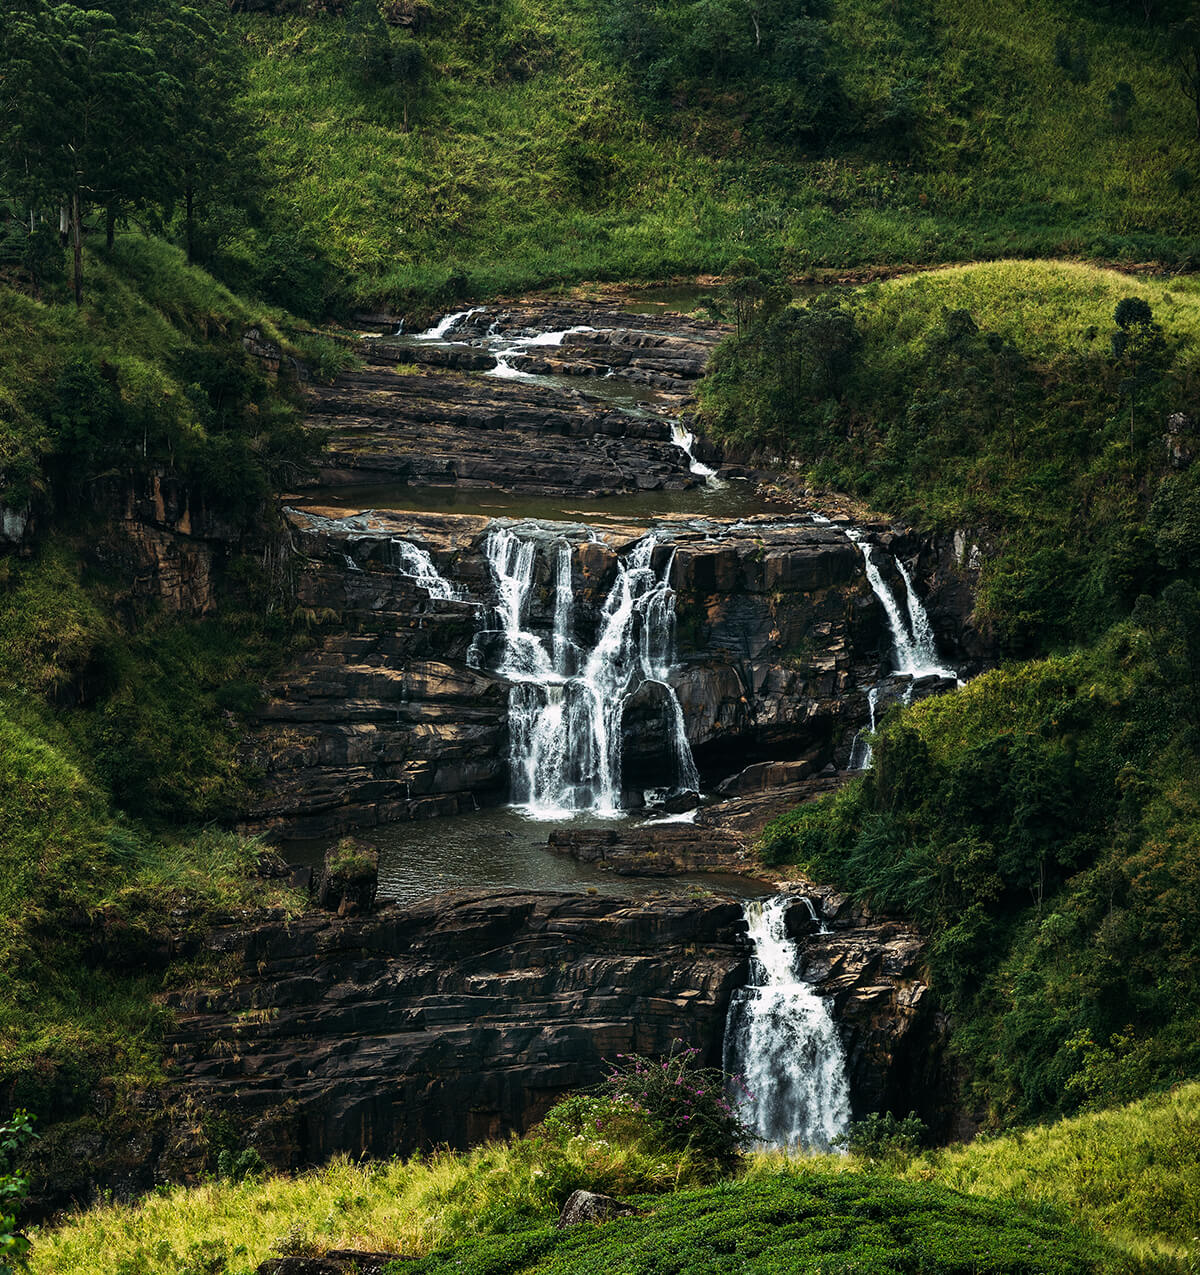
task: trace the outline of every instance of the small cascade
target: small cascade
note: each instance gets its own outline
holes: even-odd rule
[[[905,585],[905,612],[881,573],[876,556],[881,551],[865,539],[864,533],[857,528],[847,527],[844,534],[861,550],[868,582],[884,609],[893,643],[893,656],[897,672],[917,678],[934,675],[955,678],[957,674],[943,665],[939,656],[929,618],[916,592],[909,574],[897,557],[893,561]]]
[[[485,307],[474,307],[469,309],[445,315],[432,327],[420,333],[414,335],[412,339],[424,341],[442,340],[457,328],[476,314],[484,312]]]
[[[432,599],[451,601],[468,601],[467,592],[443,577],[427,551],[416,545],[397,537],[389,537],[389,565],[399,574],[411,580],[425,590]],[[333,518],[310,511],[284,506],[284,513],[301,516],[312,529],[330,535],[345,535],[348,542],[359,540],[378,543],[381,537],[370,525],[372,510],[341,518]],[[361,572],[363,568],[351,554],[343,550],[340,555],[348,571]]]
[[[726,486],[725,482],[717,477],[716,471],[699,460],[694,454],[695,436],[678,421],[672,421],[672,443],[683,451],[688,458],[690,472],[704,479],[708,486],[721,489]]]
[[[573,595],[570,546],[562,541],[556,546],[553,627],[549,646],[526,626],[539,544],[533,539],[523,539],[505,527],[489,533],[484,549],[497,587],[498,606],[476,638],[468,661],[480,668],[490,639],[500,639],[490,669],[512,683],[509,695],[510,769],[512,800],[535,818],[556,818],[583,810],[606,817],[621,814],[622,720],[627,699],[649,683],[661,686],[677,791],[699,791],[699,778],[687,739],[682,709],[670,681],[674,645],[674,594],[668,583],[674,551],[657,570],[652,563],[657,540],[652,534],[637,542],[618,566],[618,575],[602,607],[595,645],[587,652],[573,640]]]
[[[871,767],[873,759],[873,750],[869,736],[874,734],[877,726],[877,706],[881,688],[877,685],[869,688],[867,696],[869,716],[869,725],[858,731],[853,741],[848,766],[849,770],[864,770]]]
[[[578,333],[596,331],[592,326],[579,325],[568,329],[543,332],[530,337],[515,337],[493,347],[492,351],[498,363],[486,375],[509,379],[534,379],[534,374],[523,371],[511,365],[510,358],[524,354],[529,350],[538,347],[555,347],[561,345],[566,336]]]
[[[743,906],[753,950],[749,985],[733,993],[726,1022],[723,1063],[726,1072],[743,1077],[748,1093],[739,1097],[740,1115],[753,1128],[764,1147],[828,1151],[849,1123],[850,1105],[845,1053],[827,1001],[797,974],[797,950],[786,930],[786,915],[796,902],[792,896],[778,895],[766,900],[747,901]],[[817,917],[810,899],[804,900],[821,933],[828,932]]]
[[[441,576],[428,552],[418,546],[399,538],[392,538],[390,542],[391,562],[398,573],[412,579],[416,584],[425,589],[431,598],[450,601],[465,601],[464,591]]]

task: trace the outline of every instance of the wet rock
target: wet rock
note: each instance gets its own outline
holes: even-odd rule
[[[556,1225],[561,1229],[585,1223],[602,1223],[615,1217],[639,1215],[640,1211],[634,1206],[618,1200],[610,1196],[577,1188],[566,1201]]]

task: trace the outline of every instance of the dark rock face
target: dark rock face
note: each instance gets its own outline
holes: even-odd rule
[[[431,374],[407,374],[369,367],[343,376],[333,386],[314,388],[309,399],[309,424],[330,431],[330,443],[320,469],[323,483],[406,483],[414,485],[455,485],[548,495],[599,495],[652,490],[680,491],[699,485],[683,453],[671,443],[671,429],[666,419],[637,417],[571,392],[519,381]],[[442,357],[446,366],[460,366],[470,355],[418,349],[417,356],[427,363]],[[476,354],[472,361],[486,361],[490,356]]]
[[[624,1052],[664,1055],[679,1038],[717,1062],[729,996],[746,975],[741,908],[731,901],[657,896],[636,903],[611,897],[481,891],[441,896],[419,905],[387,908],[368,918],[340,919],[323,915],[218,930],[208,940],[237,970],[230,984],[173,994],[167,1000],[180,1016],[168,1044],[176,1090],[236,1121],[246,1142],[277,1168],[314,1164],[340,1151],[385,1156],[439,1144],[461,1147],[533,1125],[563,1093],[600,1081],[603,1060]]]

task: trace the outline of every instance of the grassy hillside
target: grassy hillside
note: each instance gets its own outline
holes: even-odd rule
[[[194,832],[237,811],[249,777],[237,764],[236,748],[258,684],[295,638],[291,602],[244,548],[261,550],[272,530],[265,494],[309,454],[293,404],[243,349],[242,335],[252,327],[299,355],[279,328],[280,316],[241,301],[163,242],[130,235],[87,257],[87,303],[81,311],[52,292],[41,300],[0,286],[0,488],[7,509],[30,515],[37,531],[22,549],[0,555],[0,1093],[5,1107],[27,1105],[46,1124],[88,1112],[99,1089],[118,1110],[131,1087],[157,1079],[163,1017],[150,998],[161,978],[153,957],[168,913],[189,909],[196,925],[218,907],[283,898],[254,878],[259,846],[219,832]],[[106,491],[123,507],[125,489],[154,472],[188,484],[194,504],[227,536],[227,561],[214,572],[221,617],[200,621],[172,613],[133,587]]]
[[[466,1153],[370,1165],[339,1162],[300,1177],[213,1183],[164,1191],[133,1205],[97,1207],[35,1236],[32,1269],[40,1275],[64,1275],[86,1260],[95,1275],[181,1272],[198,1268],[244,1275],[270,1253],[314,1254],[346,1245],[426,1257],[415,1269],[490,1272],[621,1270],[638,1271],[791,1270],[838,1271],[1185,1271],[1198,1217],[1196,1115],[1200,1086],[1190,1085],[1167,1097],[886,1165],[841,1155],[790,1160],[777,1154],[752,1158],[741,1176],[698,1187],[695,1163],[659,1149],[631,1128],[559,1139],[554,1131]],[[578,1187],[638,1196],[649,1216],[561,1233],[548,1229],[564,1199]]]
[[[701,389],[704,423],[711,434],[739,448],[790,464],[815,486],[847,491],[928,531],[967,528],[984,548],[979,618],[1014,655],[1096,635],[1130,610],[1137,597],[1200,565],[1194,508],[1199,497],[1195,469],[1173,469],[1165,440],[1168,415],[1190,410],[1200,370],[1200,289],[1192,279],[1144,280],[1084,265],[1046,262],[1004,262],[921,273],[782,310],[761,309],[748,331],[721,348]],[[1123,301],[1149,306],[1150,325],[1134,325],[1158,351],[1114,357],[1115,311]],[[1193,425],[1179,439],[1187,449],[1196,449]]]
[[[248,104],[263,121],[278,207],[299,214],[317,248],[346,276],[343,298],[400,305],[431,296],[473,295],[583,279],[642,279],[724,269],[746,252],[795,276],[819,267],[1036,255],[1176,261],[1190,257],[1200,236],[1200,211],[1187,183],[1200,166],[1187,105],[1160,50],[1161,32],[1105,9],[1017,0],[921,5],[864,0],[790,6],[811,16],[805,66],[773,81],[752,57],[747,72],[701,73],[678,58],[665,86],[636,61],[638,34],[670,20],[671,6],[542,0],[452,4],[436,1],[417,37],[428,73],[415,91],[367,81],[339,18],[237,18],[248,59]],[[730,46],[750,35],[745,6],[715,5],[680,31],[726,23]],[[1108,95],[1121,80],[1131,85],[1135,101],[1125,120],[1114,119]],[[816,105],[794,99],[817,72],[830,89]],[[1056,65],[1056,38],[1069,42],[1073,67]]]

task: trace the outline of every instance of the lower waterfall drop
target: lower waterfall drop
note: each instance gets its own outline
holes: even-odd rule
[[[562,541],[556,546],[553,627],[549,650],[541,637],[526,628],[538,548],[536,539],[522,539],[507,528],[499,528],[488,535],[484,548],[497,586],[496,628],[477,633],[470,662],[480,668],[487,637],[500,638],[499,654],[489,668],[512,683],[509,693],[509,737],[511,800],[534,818],[553,819],[584,811],[609,818],[622,814],[622,723],[626,699],[649,683],[661,687],[669,749],[677,791],[699,791],[699,778],[686,736],[682,707],[669,681],[674,651],[674,593],[669,584],[673,550],[657,569],[652,562],[658,542],[653,534],[643,537],[617,564],[617,577],[601,609],[595,644],[588,652],[573,641],[573,601],[570,545]]]
[[[739,1100],[740,1114],[766,1148],[828,1151],[848,1126],[850,1115],[849,1089],[845,1053],[827,1001],[797,975],[797,950],[786,929],[786,916],[797,900],[787,894],[743,904],[753,948],[750,985],[733,993],[726,1021],[723,1064],[726,1072],[743,1078],[747,1092]]]

